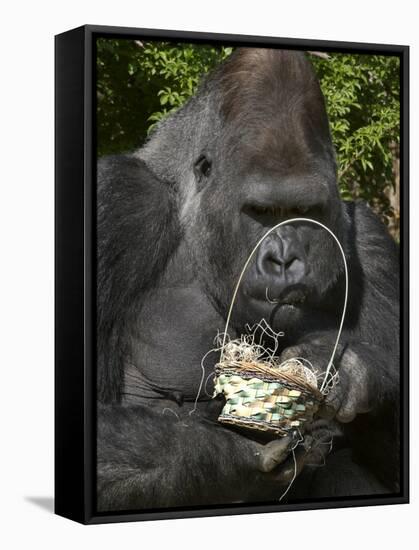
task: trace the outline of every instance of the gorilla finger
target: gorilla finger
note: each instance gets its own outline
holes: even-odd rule
[[[323,403],[319,408],[317,412],[317,416],[322,419],[329,420],[333,419],[336,415],[337,409],[331,405],[327,403]]]
[[[223,408],[226,402],[225,395],[223,394],[217,394],[214,398],[210,399],[203,410],[203,415],[209,419],[213,420],[217,420],[222,411]]]
[[[321,466],[325,465],[327,456],[329,453],[329,449],[326,447],[320,448],[322,447],[316,447],[306,456],[305,461],[305,466]]]
[[[356,412],[355,407],[351,404],[345,404],[344,406],[340,408],[336,415],[336,418],[339,422],[344,423],[348,423],[354,420],[356,416]]]
[[[278,475],[275,476],[275,480],[281,484],[288,484],[293,480],[294,476],[298,476],[304,467],[306,463],[307,457],[307,453],[305,449],[302,448],[294,451],[294,456],[289,457],[285,463],[284,466],[279,469]]]
[[[284,350],[281,354],[280,359],[282,362],[304,355],[304,350],[303,346],[293,346]]]
[[[341,408],[344,400],[344,393],[341,387],[338,386],[331,389],[331,390],[327,395],[325,400],[323,406],[329,409],[334,409],[335,413]]]
[[[357,414],[364,412],[368,412],[369,409],[365,397],[361,397],[357,394],[355,392],[351,392],[345,399],[339,409],[337,413],[336,417],[338,421],[343,423],[347,423],[351,422],[355,418]]]
[[[259,468],[261,472],[268,473],[273,470],[286,459],[294,443],[294,438],[290,435],[277,440],[272,441],[266,444],[260,454],[260,463]]]
[[[306,434],[304,438],[305,443],[309,436],[308,434],[309,434],[313,437],[319,432],[328,431],[329,433],[331,429],[331,425],[330,422],[323,418],[315,418],[311,423],[307,425],[306,430]]]

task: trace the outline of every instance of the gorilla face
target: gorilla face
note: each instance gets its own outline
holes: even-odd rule
[[[220,312],[226,316],[237,280],[245,262],[256,243],[268,230],[281,221],[295,217],[308,217],[320,221],[342,238],[345,223],[337,187],[334,155],[322,93],[310,63],[302,52],[246,48],[237,50],[205,80],[197,94],[181,109],[164,122],[141,152],[143,159],[150,162],[160,178],[176,189],[181,223],[196,273],[206,293]],[[260,247],[244,277],[234,310],[233,322],[240,330],[247,324],[270,318],[275,329],[284,330],[297,325],[336,281],[343,268],[338,248],[329,234],[313,224],[300,223],[282,227],[270,235]]]
[[[212,129],[213,139],[201,150],[194,167],[199,199],[199,212],[192,230],[199,238],[204,254],[199,257],[206,267],[203,271],[207,289],[213,294],[225,314],[237,279],[248,256],[259,239],[275,224],[294,217],[309,217],[321,222],[342,236],[342,211],[336,183],[335,164],[323,98],[309,62],[300,53],[268,50],[243,50],[236,53],[206,85],[216,84],[216,91],[213,95],[219,105],[218,127]],[[239,291],[233,317],[236,327],[270,318],[274,328],[284,330],[296,325],[335,281],[343,266],[338,249],[330,235],[318,226],[303,222],[279,228],[263,241],[248,268]]]

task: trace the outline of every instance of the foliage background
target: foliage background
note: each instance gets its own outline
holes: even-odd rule
[[[340,191],[344,199],[364,198],[382,218],[395,238],[399,240],[400,194],[399,161],[400,112],[400,59],[395,56],[332,53],[328,55],[311,55],[325,98],[338,162]],[[179,107],[196,91],[200,77],[232,53],[232,48],[167,42],[144,42],[122,39],[98,39],[97,44],[97,129],[98,156],[128,151],[140,146],[153,126],[170,112]]]

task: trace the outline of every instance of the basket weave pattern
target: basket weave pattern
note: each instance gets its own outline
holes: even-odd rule
[[[271,368],[269,373],[262,371],[257,363],[237,366],[230,365],[228,368],[217,365],[215,383],[215,394],[223,393],[226,399],[226,403],[218,419],[222,423],[264,431],[283,436],[291,430],[297,429],[302,430],[304,423],[310,422],[317,411],[323,395],[315,388],[299,378]]]

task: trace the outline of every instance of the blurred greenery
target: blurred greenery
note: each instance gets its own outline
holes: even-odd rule
[[[340,191],[344,199],[362,198],[370,204],[390,227],[394,235],[398,238],[399,222],[399,170],[398,166],[400,133],[400,66],[399,57],[358,54],[332,54],[329,59],[313,58],[314,63],[326,101],[332,136],[338,159]]]
[[[368,202],[389,226],[393,235],[398,239],[399,223],[399,180],[398,169],[400,122],[400,73],[399,58],[395,56],[332,53],[327,58],[311,55],[325,96],[332,134],[338,160],[340,189],[343,199],[362,198]],[[98,155],[129,151],[141,145],[152,127],[169,113],[183,104],[195,91],[202,76],[232,53],[232,48],[167,42],[144,42],[122,39],[98,39],[97,44],[97,111]]]

